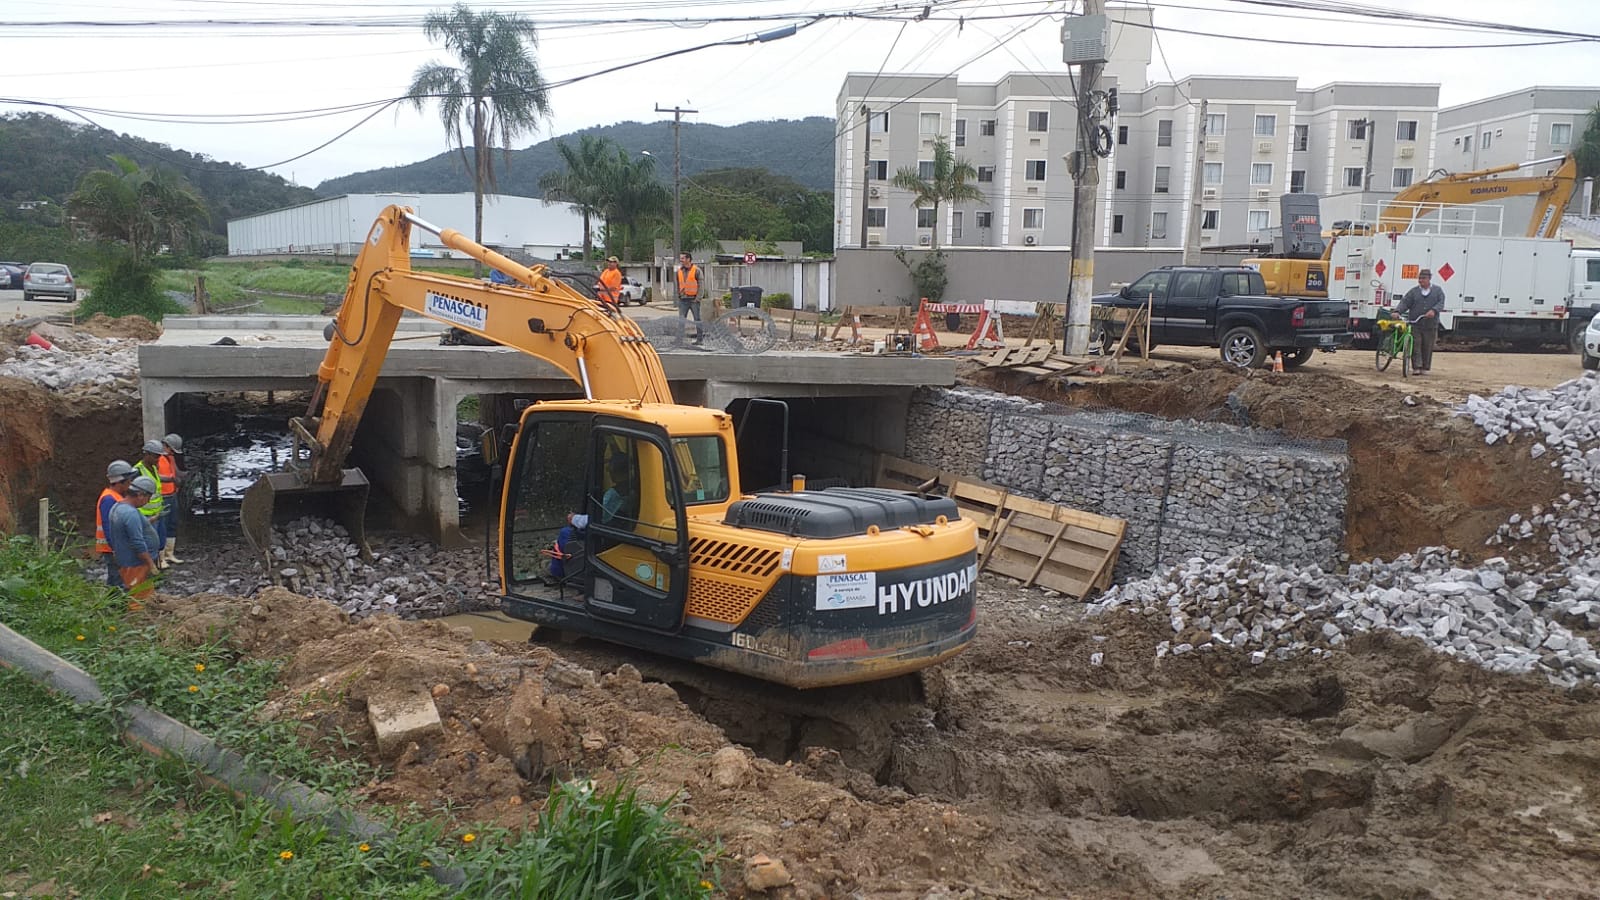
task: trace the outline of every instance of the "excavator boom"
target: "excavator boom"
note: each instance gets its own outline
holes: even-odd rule
[[[1419,219],[1448,207],[1498,201],[1512,197],[1535,195],[1535,202],[1524,236],[1554,238],[1560,225],[1560,212],[1570,200],[1577,183],[1577,167],[1575,157],[1569,154],[1563,157],[1555,157],[1461,173],[1443,174],[1403,189],[1379,213],[1377,230],[1381,232],[1405,232]],[[1549,167],[1546,174],[1511,177],[1497,177],[1522,170]]]

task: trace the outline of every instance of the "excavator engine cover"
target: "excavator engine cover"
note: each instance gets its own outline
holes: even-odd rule
[[[241,528],[251,547],[265,558],[271,572],[272,527],[276,523],[287,522],[305,516],[331,519],[344,527],[364,559],[371,560],[371,552],[365,537],[364,518],[370,490],[370,483],[358,468],[343,469],[341,481],[335,483],[319,484],[306,481],[294,470],[264,474],[245,492],[240,509]]]
[[[868,488],[832,488],[821,491],[798,493],[763,493],[739,500],[730,505],[724,520],[725,524],[798,537],[822,539],[863,535],[872,525],[881,530],[935,523],[940,516],[951,522],[961,517],[955,501],[945,497],[926,497],[895,490]]]

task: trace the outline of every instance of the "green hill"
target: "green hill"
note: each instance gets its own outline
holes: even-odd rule
[[[181,175],[200,192],[211,212],[210,232],[224,236],[228,219],[313,200],[311,189],[293,186],[281,177],[132,136],[36,113],[0,117],[0,200],[13,201],[0,204],[0,219],[15,216],[17,201],[47,200],[59,208],[86,172],[108,167],[107,156],[118,152],[145,166],[171,169]]]
[[[683,173],[689,177],[704,171],[732,168],[765,168],[815,190],[833,191],[834,119],[814,116],[804,119],[751,122],[730,126],[684,123],[681,133]],[[452,150],[410,165],[371,170],[327,180],[316,187],[318,196],[388,191],[407,192],[442,192],[471,191],[472,185],[456,151]],[[610,139],[630,152],[649,150],[659,161],[658,171],[665,181],[671,178],[673,139],[671,120],[647,123],[629,121],[562,136],[570,142],[579,134],[592,134]],[[514,195],[539,196],[538,180],[544,172],[560,167],[553,139],[548,139],[512,153],[509,166],[497,159],[498,192]]]

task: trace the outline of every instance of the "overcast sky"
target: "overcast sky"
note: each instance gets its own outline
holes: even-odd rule
[[[118,118],[113,111],[158,119],[304,111],[403,95],[413,72],[428,61],[454,62],[441,46],[430,45],[420,29],[421,16],[444,3],[292,0],[0,0],[0,96],[96,108],[84,114],[105,127],[249,166],[265,166],[304,153],[349,128],[370,111],[288,122],[192,124]],[[717,124],[832,114],[843,76],[850,71],[958,72],[964,80],[992,80],[1009,71],[1060,70],[1059,12],[1072,4],[993,0],[941,0],[927,22],[827,19],[771,43],[711,48],[561,87],[551,95],[552,117],[539,134],[523,138],[518,147],[580,128],[626,120],[655,121],[654,106],[681,104],[700,110],[689,120]],[[1199,74],[1296,76],[1302,88],[1337,80],[1440,83],[1443,106],[1534,85],[1600,85],[1600,42],[1495,49],[1373,49],[1291,46],[1164,32],[1148,74],[1153,82]],[[537,56],[550,83],[670,51],[777,28],[782,22],[705,22],[712,17],[805,15],[888,8],[893,0],[791,0],[688,2],[677,0],[484,0],[473,7],[521,13],[542,27]],[[1540,38],[1438,26],[1330,19],[1330,15],[1242,5],[1234,0],[1155,0],[1155,23],[1168,28],[1332,44],[1384,45],[1508,43]],[[326,148],[271,170],[311,187],[331,176],[425,159],[447,149],[437,113],[387,109]],[[1600,35],[1600,0],[1381,0],[1383,8]],[[594,19],[655,18],[656,23],[590,24]],[[1027,28],[998,49],[995,45],[1017,28]],[[321,22],[315,28],[276,23]],[[967,15],[962,24],[937,17]],[[0,103],[0,113],[25,108]]]

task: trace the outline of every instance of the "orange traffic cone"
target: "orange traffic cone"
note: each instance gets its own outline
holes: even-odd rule
[[[1277,373],[1283,373],[1285,369],[1282,351],[1280,350],[1274,353],[1272,364],[1272,372]]]

